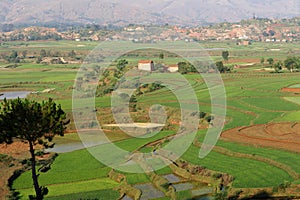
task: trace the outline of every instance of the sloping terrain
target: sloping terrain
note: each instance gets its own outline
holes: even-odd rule
[[[290,17],[299,15],[300,2],[296,0],[267,0],[263,1],[253,0],[244,0],[240,1],[236,0],[216,0],[212,1],[198,0],[144,0],[146,1],[130,0],[126,1],[122,0],[115,0],[111,1],[105,0],[57,0],[45,1],[33,0],[29,1],[25,0],[2,0],[0,6],[0,23],[14,23],[29,24],[54,22],[67,23],[81,23],[120,24],[126,24],[133,23],[144,24],[157,23],[161,24],[166,23],[172,24],[191,25],[225,21],[238,21],[242,19],[250,19],[254,14],[259,17]]]

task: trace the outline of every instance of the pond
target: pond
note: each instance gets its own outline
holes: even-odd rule
[[[167,179],[173,186],[176,190],[177,193],[181,191],[191,191],[192,199],[199,200],[213,200],[214,198],[212,197],[213,189],[212,187],[208,187],[207,184],[191,181],[181,178],[174,174],[168,174],[162,176]],[[134,185],[134,187],[141,190],[142,191],[142,195],[140,199],[143,200],[162,198],[165,197],[165,194],[156,188],[154,186],[152,183],[143,183],[145,184],[140,184]],[[132,198],[128,196],[124,196],[121,200],[132,200]]]
[[[57,144],[52,148],[45,149],[45,152],[49,152],[62,153],[72,152],[77,150],[86,149],[99,146],[100,145],[104,144],[104,142],[98,141],[99,142],[95,141],[97,142],[85,142],[84,144],[81,142],[68,143],[62,144]]]
[[[18,91],[2,92],[0,90],[0,100],[3,100],[4,98],[9,99],[15,99],[19,97],[20,98],[26,98],[28,94],[32,93],[29,91]]]
[[[140,199],[142,200],[146,200],[151,199],[164,197],[165,196],[164,193],[155,188],[151,183],[146,183],[148,184],[144,184],[136,185],[134,186],[142,191],[142,195]]]

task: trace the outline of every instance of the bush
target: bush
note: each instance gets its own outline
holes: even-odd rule
[[[205,120],[209,123],[215,118],[212,116],[208,116],[204,118],[206,119]]]
[[[38,151],[34,154],[37,156],[43,156],[44,154],[44,152],[42,151]]]
[[[228,198],[228,194],[227,190],[223,190],[225,191],[218,192],[214,194],[214,199],[217,200],[227,200],[228,199],[227,196]]]
[[[213,178],[217,180],[218,179],[222,177],[222,174],[218,173],[214,173],[212,176]]]
[[[278,191],[278,187],[276,186],[277,187],[273,187],[272,190],[273,193],[277,193]]]
[[[206,116],[206,113],[201,111],[199,114],[199,118],[202,119]]]
[[[12,167],[16,165],[14,163],[10,163],[9,166],[10,167]]]

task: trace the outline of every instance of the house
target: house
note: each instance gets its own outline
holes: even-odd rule
[[[167,68],[168,71],[172,73],[177,72],[178,72],[178,68],[179,69],[177,64],[173,65],[169,65]]]
[[[248,46],[250,45],[250,41],[246,40],[242,40],[244,41],[237,42],[237,45]]]
[[[138,63],[138,69],[140,70],[149,71],[153,71],[154,69],[154,62],[151,60],[140,60]]]
[[[63,59],[65,58],[61,57],[44,57],[41,62],[43,64],[68,64],[68,62]]]

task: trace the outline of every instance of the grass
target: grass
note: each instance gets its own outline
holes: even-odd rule
[[[58,196],[54,196],[50,197],[46,196],[45,200],[68,200],[72,199],[76,200],[83,199],[94,199],[103,200],[112,199],[116,199],[120,196],[118,192],[114,190],[110,189],[106,189],[108,190],[99,190],[88,192],[80,192],[82,193],[77,192],[70,194],[66,194]]]
[[[300,162],[300,158],[299,154],[291,152],[280,150],[264,148],[258,148],[256,147],[243,145],[231,142],[225,142],[221,140],[219,141],[218,141],[217,145],[223,147],[232,151],[237,152],[254,155],[260,156],[271,159],[289,166],[298,173],[300,174],[300,166],[297,164]]]
[[[47,187],[49,190],[47,197],[53,197],[62,196],[67,194],[71,194],[71,196],[77,193],[93,192],[94,193],[94,195],[97,190],[99,195],[101,193],[98,191],[104,190],[111,189],[117,186],[118,184],[119,183],[115,182],[108,178],[104,178],[102,179],[98,179],[79,182],[73,183],[72,182],[68,183],[53,185],[48,185]],[[34,192],[32,188],[28,188],[30,189],[25,189],[21,190],[22,199],[27,199],[28,195],[34,194]],[[112,195],[115,196],[117,195],[113,193],[111,194],[105,194],[108,196]],[[83,198],[86,198],[86,194],[85,197]]]
[[[300,105],[300,97],[284,97],[285,100],[295,103]]]
[[[41,185],[49,185],[49,189],[56,191],[60,194],[60,190],[56,190],[58,186],[63,188],[63,185],[70,184],[74,184],[74,188],[78,187],[82,187],[87,188],[90,183],[89,181],[97,180],[96,183],[101,181],[106,178],[108,173],[111,169],[102,164],[91,155],[88,151],[84,149],[68,153],[64,153],[59,155],[51,166],[51,170],[45,173],[41,173],[39,180]],[[123,141],[117,142],[115,143],[121,148],[131,151],[149,142],[166,136],[174,132],[166,131],[158,135],[153,138],[148,139],[140,139],[138,143],[136,139],[131,139]],[[13,188],[21,191],[21,194],[25,196],[30,193],[32,193],[32,187],[31,172],[29,171],[24,173],[15,181],[14,180]],[[133,184],[149,182],[148,176],[144,174],[126,174],[126,176],[128,183]],[[78,139],[77,135],[71,134],[66,136],[68,141],[77,141]],[[164,168],[159,171],[160,174],[165,174],[170,173],[170,168]],[[76,192],[82,192],[81,190]],[[67,194],[67,190],[65,194]]]
[[[250,125],[250,121],[255,119],[255,116],[250,115],[242,112],[230,109],[228,109],[226,115],[227,113],[227,118],[228,116],[231,120],[230,122],[225,125],[225,129],[228,129],[240,126],[246,126]]]
[[[143,146],[143,145],[148,143],[152,141],[158,140],[165,137],[170,135],[175,134],[174,131],[163,131],[150,138],[131,138],[123,141],[119,141],[114,143],[115,144],[119,147],[127,151],[131,151],[135,150],[139,147]]]
[[[130,184],[146,183],[150,181],[149,177],[145,174],[129,174],[125,173],[127,182]]]
[[[300,84],[297,84],[289,86],[289,88],[300,88]]]
[[[299,110],[297,111],[286,113],[282,116],[275,119],[274,121],[277,122],[282,122],[280,121],[286,122],[284,121],[289,122],[299,122],[300,115],[300,111]]]
[[[285,171],[262,162],[257,161],[249,159],[238,158],[226,156],[220,153],[212,152],[207,156],[203,159],[199,159],[198,154],[200,149],[192,145],[189,149],[182,157],[184,159],[198,165],[204,166],[212,170],[221,171],[232,175],[235,179],[233,185],[234,187],[243,188],[251,188],[268,187],[280,184],[284,180],[292,181],[292,179]],[[276,174],[276,176],[273,175]]]
[[[251,105],[261,109],[272,111],[291,111],[295,110],[300,107],[294,104],[277,97],[275,98],[270,97],[268,98],[251,98],[243,99],[243,101]]]
[[[280,118],[284,112],[257,112],[258,116],[253,122],[253,124],[265,124],[271,122],[273,122],[276,118]]]
[[[225,126],[225,129],[256,124],[287,121],[292,122],[298,122],[300,117],[299,104],[299,97],[294,94],[281,92],[281,88],[290,86],[299,87],[299,73],[272,74],[267,72],[255,72],[254,69],[260,68],[261,64],[257,63],[250,68],[236,69],[236,73],[221,74],[225,86],[228,106],[227,111],[228,122]],[[49,186],[50,192],[46,199],[92,199],[96,198],[111,199],[117,199],[119,193],[111,189],[117,184],[107,178],[107,173],[111,170],[97,160],[86,150],[79,150],[73,152],[60,154],[47,173],[41,173],[39,178],[41,185]],[[41,91],[48,88],[56,88],[54,92],[29,96],[29,98],[40,101],[50,97],[62,105],[63,109],[71,114],[72,108],[72,89],[77,71],[80,65],[76,64],[58,65],[49,65],[22,63],[22,66],[15,69],[0,69],[0,90],[18,90]],[[285,180],[292,181],[292,179],[285,171],[265,163],[249,159],[243,159],[226,156],[212,151],[205,159],[198,159],[198,148],[191,146],[183,156],[183,158],[195,164],[206,166],[207,168],[228,173],[235,176],[234,187],[258,187],[277,186]],[[200,42],[199,45],[204,47],[213,60],[221,60],[221,51],[212,48],[222,48],[229,49],[230,53],[229,64],[244,64],[250,58],[259,61],[261,57],[268,58],[284,59],[291,49],[299,50],[299,44],[281,44],[255,43],[248,47],[238,46],[232,43],[214,41],[209,43]],[[99,43],[84,41],[79,42],[71,41],[57,41],[41,42],[8,42],[0,47],[0,52],[9,52],[14,49],[20,50],[28,48],[30,52],[38,52],[43,49],[49,50],[58,49],[64,53],[74,49],[79,52],[86,52],[96,47]],[[272,159],[289,166],[300,174],[299,159],[299,154],[279,150],[263,148],[256,148],[229,142],[219,141],[217,145],[233,151],[249,154],[253,154]],[[169,89],[163,89],[138,96],[138,106],[142,109],[157,103],[173,109],[175,115],[180,115],[179,109],[180,105],[175,96]],[[210,95],[204,80],[199,74],[190,74],[183,76],[193,88],[198,99],[200,110],[206,112],[211,112]],[[142,139],[132,138],[115,142],[118,147],[128,151],[133,151],[151,141],[159,139],[174,133],[174,131],[164,131],[151,138]],[[27,194],[32,194],[32,184],[30,172],[25,172],[12,185],[26,198]],[[133,184],[149,182],[149,178],[143,174],[132,174],[126,173],[128,183]],[[111,107],[111,100],[109,96],[95,98],[96,107],[105,109]],[[58,143],[70,143],[79,141],[77,134],[71,134],[57,140]],[[133,67],[139,59],[152,59],[159,62],[158,57],[145,56],[139,57],[130,56],[126,58]],[[183,59],[165,56],[161,62],[168,64],[175,63]],[[157,171],[158,174],[168,174],[172,172],[169,166]],[[127,51],[128,42],[121,42],[118,47],[121,50]],[[183,45],[187,45],[183,42],[177,42],[173,47],[178,49]],[[184,197],[189,192],[179,192],[179,198]],[[151,148],[143,148],[143,152],[152,152]],[[240,59],[241,61],[231,63],[231,59]],[[269,51],[278,48],[282,51]],[[107,116],[99,116],[100,119]]]
[[[89,180],[97,178],[102,178],[106,177],[110,169],[102,164],[97,160],[86,150],[79,150],[73,152],[61,154],[58,156],[48,172],[41,174],[39,178],[41,185],[55,184],[59,184],[72,182],[83,181]],[[23,173],[14,183],[12,187],[18,189],[31,188],[32,184],[30,170],[29,172]]]
[[[39,181],[41,185],[47,185],[50,194],[46,197],[54,197],[52,199],[66,199],[76,197],[77,199],[81,195],[85,197],[93,196],[96,197],[99,195],[105,197],[116,197],[118,196],[116,192],[108,189],[112,189],[119,184],[106,177],[108,173],[111,169],[103,165],[97,160],[86,150],[79,150],[73,152],[61,154],[57,157],[55,161],[51,166],[51,170],[45,173],[41,173],[39,177]],[[29,172],[24,173],[14,182],[13,187],[18,190],[26,200],[29,194],[33,194],[31,175],[30,170]]]
[[[298,184],[296,185],[300,184],[300,179],[298,180],[293,182],[293,184]]]

